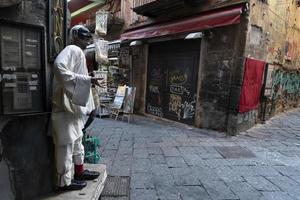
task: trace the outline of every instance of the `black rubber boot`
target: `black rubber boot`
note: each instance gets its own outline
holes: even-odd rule
[[[93,180],[98,178],[100,174],[99,172],[95,171],[84,170],[82,174],[80,175],[76,175],[75,173],[74,178],[76,180],[81,180],[79,181],[88,180]]]

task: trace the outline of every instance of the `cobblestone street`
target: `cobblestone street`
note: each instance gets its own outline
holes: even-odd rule
[[[216,200],[225,199],[256,200],[260,199],[267,200],[285,200],[300,199],[300,109],[296,109],[289,112],[281,114],[263,124],[259,124],[255,127],[234,137],[230,137],[222,133],[209,130],[192,128],[184,125],[175,125],[171,122],[162,122],[139,116],[135,116],[134,122],[129,123],[107,119],[97,119],[93,124],[91,131],[94,135],[99,135],[101,142],[101,152],[102,158],[101,162],[107,165],[109,175],[126,176],[131,176],[131,200],[154,200],[158,199],[163,200],[167,199],[174,200]]]

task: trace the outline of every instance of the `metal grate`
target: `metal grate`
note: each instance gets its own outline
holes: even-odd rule
[[[215,147],[218,152],[225,158],[252,158],[256,156],[249,150],[245,148],[238,146],[232,146],[228,147]]]
[[[100,200],[129,200],[130,184],[130,177],[124,176],[108,176],[106,180],[104,188],[101,194]]]

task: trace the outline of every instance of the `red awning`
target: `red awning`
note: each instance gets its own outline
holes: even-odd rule
[[[225,9],[212,11],[205,14],[202,14],[198,16],[195,16],[184,19],[149,26],[134,30],[130,30],[122,34],[121,37],[122,40],[133,40],[146,38],[150,38],[169,35],[184,33],[193,32],[211,28],[224,26],[228,25],[237,24],[240,22],[240,15],[242,14],[242,10],[243,6],[242,5],[238,6],[232,7]]]

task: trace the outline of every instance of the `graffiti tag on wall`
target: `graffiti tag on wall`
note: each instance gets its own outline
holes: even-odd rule
[[[245,122],[255,122],[255,121],[257,118],[257,111],[255,110],[251,110],[251,111],[243,113],[238,113],[238,124],[241,124]]]
[[[161,107],[151,106],[153,105],[148,104],[147,107],[147,111],[148,113],[159,117],[163,117],[163,111]]]
[[[264,106],[265,114],[270,115],[274,114],[274,113],[282,111],[286,108],[295,106],[299,100],[300,94],[300,73],[298,72],[285,71],[282,69],[278,69],[273,65],[268,64],[268,69],[264,95],[266,97]]]
[[[178,120],[180,120],[181,106],[182,101],[182,97],[178,95],[170,94],[169,109],[169,111],[175,112],[177,115]]]
[[[300,74],[295,72],[293,73],[285,71],[277,70],[275,71],[273,71],[272,78],[272,99],[276,99],[282,97],[299,97],[300,95]]]
[[[170,93],[181,95],[183,95],[185,93],[188,95],[190,95],[190,93],[188,89],[182,86],[170,85]]]
[[[196,101],[195,100],[191,102],[190,103],[186,101],[182,104],[183,114],[183,119],[186,119],[193,118],[195,113],[195,105]]]
[[[169,79],[170,83],[174,85],[182,85],[186,83],[187,81],[188,76],[180,71],[174,71],[176,72],[172,72]]]
[[[149,85],[149,91],[152,93],[156,94],[160,94],[159,90],[159,86]]]

